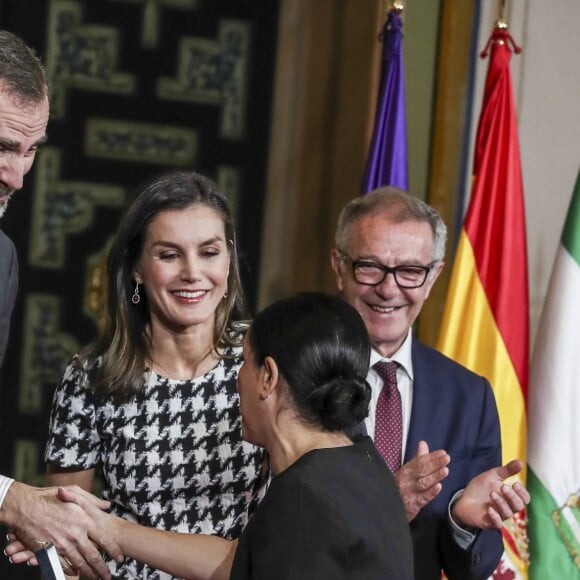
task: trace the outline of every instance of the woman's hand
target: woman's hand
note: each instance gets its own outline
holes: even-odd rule
[[[38,562],[34,552],[30,550],[21,542],[18,539],[14,533],[10,532],[7,536],[8,542],[4,551],[4,555],[8,556],[10,562],[14,564],[21,564],[26,563],[32,566],[37,566]]]

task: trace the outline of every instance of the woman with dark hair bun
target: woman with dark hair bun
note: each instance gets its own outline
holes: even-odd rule
[[[257,315],[244,341],[244,361],[238,379],[244,439],[267,449],[275,476],[263,501],[254,514],[239,541],[230,576],[231,580],[304,579],[409,579],[413,578],[412,549],[409,528],[394,478],[367,436],[353,443],[342,431],[361,423],[368,411],[371,389],[366,382],[370,353],[368,334],[359,313],[340,298],[314,293],[308,293],[275,303]]]
[[[273,477],[265,497],[255,511],[238,541],[230,541],[213,536],[180,534],[150,529],[103,513],[70,491],[59,490],[61,499],[78,503],[106,530],[126,555],[182,578],[248,580],[383,580],[388,579],[409,580],[413,578],[412,544],[404,509],[392,474],[367,436],[352,442],[342,430],[358,424],[367,413],[371,389],[365,381],[370,355],[370,347],[366,329],[357,311],[337,297],[308,293],[275,303],[257,315],[244,339],[244,362],[237,377],[244,439],[265,448],[269,455]],[[8,552],[13,555],[17,547],[10,546]]]
[[[366,330],[357,312],[342,301],[333,299],[321,294],[302,294],[293,299],[277,302],[259,314],[253,322],[249,336],[249,345],[258,368],[263,365],[267,357],[274,359],[287,386],[289,395],[303,423],[321,427],[327,431],[340,431],[358,424],[367,415],[371,389],[366,382],[370,349]]]

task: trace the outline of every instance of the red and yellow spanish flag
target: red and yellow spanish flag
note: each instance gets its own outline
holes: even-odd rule
[[[515,458],[526,460],[526,445],[527,429],[526,408],[529,366],[529,309],[524,199],[516,116],[510,69],[511,50],[519,51],[504,26],[498,24],[490,40],[491,52],[476,140],[471,198],[460,236],[454,263],[437,348],[448,356],[489,380],[495,394],[501,425],[503,463]],[[511,569],[521,578],[527,578],[527,540],[524,514],[519,514],[503,526],[505,554],[494,576],[502,577],[502,570]]]

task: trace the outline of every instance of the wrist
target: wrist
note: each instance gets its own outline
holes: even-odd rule
[[[0,511],[2,515],[1,519],[2,523],[9,526],[11,524],[10,517],[11,510],[10,507],[11,504],[10,499],[11,494],[9,493],[14,483],[14,479],[4,476],[0,475]]]
[[[0,508],[2,507],[5,498],[10,488],[14,482],[14,479],[1,475],[0,476]]]
[[[451,521],[456,526],[470,533],[471,534],[475,534],[479,529],[465,523],[464,519],[461,516],[461,508],[460,504],[462,495],[464,490],[462,489],[456,492],[450,501],[448,514]]]

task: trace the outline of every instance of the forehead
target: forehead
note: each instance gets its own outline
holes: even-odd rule
[[[197,204],[183,209],[174,209],[163,211],[153,218],[147,227],[146,238],[152,242],[159,238],[166,240],[181,240],[195,242],[202,242],[206,240],[216,238],[225,240],[225,224],[222,216],[215,210],[205,205]]]
[[[434,245],[433,233],[430,225],[426,222],[413,220],[399,221],[394,221],[384,214],[375,213],[360,217],[353,223],[348,236],[348,250],[353,254],[353,258],[364,256],[373,256],[377,258],[386,260],[392,257],[398,261],[431,261]]]
[[[7,139],[11,139],[18,142],[35,142],[44,137],[49,116],[49,109],[48,98],[46,97],[38,103],[24,104],[5,91],[2,90],[0,85],[0,133],[3,138]]]

